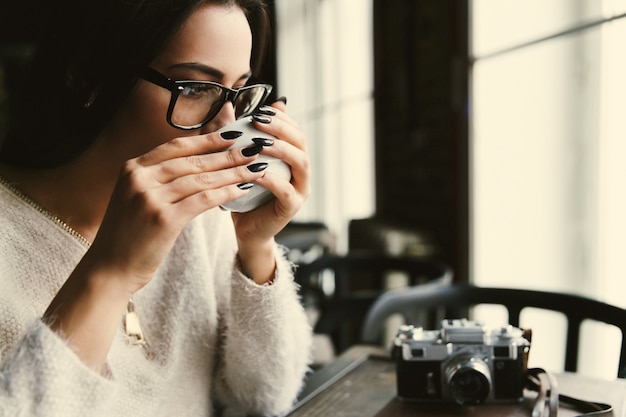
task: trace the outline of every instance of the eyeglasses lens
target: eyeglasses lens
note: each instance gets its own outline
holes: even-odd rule
[[[183,87],[178,96],[171,115],[171,120],[174,125],[182,127],[194,127],[201,124],[214,117],[219,111],[224,100],[225,90],[216,85],[210,84],[188,84]],[[235,116],[239,118],[252,114],[260,104],[265,94],[265,88],[260,85],[246,87],[241,89],[234,102]]]
[[[188,84],[183,87],[178,96],[171,117],[172,123],[179,126],[185,127],[194,126],[204,121],[208,115],[212,114],[217,111],[221,102],[224,91],[218,86],[207,84]]]
[[[238,119],[249,115],[253,113],[261,103],[265,93],[265,89],[261,86],[251,86],[242,90],[241,90],[234,104],[235,115]]]

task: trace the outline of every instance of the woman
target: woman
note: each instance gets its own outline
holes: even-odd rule
[[[43,13],[52,30],[44,33],[27,81],[20,86],[10,131],[0,150],[0,227],[3,231],[0,249],[0,416],[212,416],[220,406],[255,415],[282,414],[291,407],[309,363],[311,332],[298,299],[291,268],[273,238],[290,221],[309,193],[309,164],[302,132],[286,113],[283,101],[260,107],[255,104],[269,92],[262,86],[243,90],[262,51],[268,18],[261,0],[108,0],[104,2],[69,0],[64,5],[54,4]],[[255,127],[280,139],[246,151],[226,150],[238,132],[215,132],[241,115],[246,104],[253,104]],[[248,213],[227,213],[218,206],[246,194],[252,183],[268,188],[277,198]],[[265,164],[255,163],[259,152],[285,160],[293,170],[290,182],[264,172]],[[209,97],[207,90],[223,94]]]

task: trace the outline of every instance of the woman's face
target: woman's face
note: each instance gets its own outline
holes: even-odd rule
[[[242,10],[238,7],[210,4],[206,4],[201,6],[188,18],[180,29],[167,44],[162,52],[150,66],[173,80],[200,80],[217,82],[229,88],[243,87],[250,76],[250,61],[252,45],[252,34],[246,18]],[[159,145],[176,137],[194,135],[214,131],[235,120],[232,104],[227,102],[213,120],[198,130],[185,131],[171,127],[165,119],[171,95],[170,91],[144,80],[139,81],[105,132],[108,144],[118,151],[120,157],[127,159],[140,155]]]

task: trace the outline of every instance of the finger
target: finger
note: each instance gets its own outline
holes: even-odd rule
[[[286,112],[287,108],[286,104],[287,100],[286,97],[281,97],[279,98],[271,104],[271,106],[281,110],[282,112]]]
[[[309,191],[310,169],[310,159],[306,150],[298,148],[282,140],[278,140],[271,146],[267,147],[262,150],[263,155],[274,157],[286,163],[290,167],[292,175],[291,182],[303,195],[308,195]]]
[[[212,190],[203,190],[187,196],[176,203],[176,207],[186,212],[196,215],[200,214],[212,208],[220,206],[230,201],[234,200],[243,196],[251,190],[249,189],[244,189],[235,185],[231,185]]]
[[[250,164],[256,159],[263,148],[257,145],[247,147],[231,149],[224,151],[207,154],[196,154],[165,161],[153,166],[155,178],[162,184],[170,182],[184,176],[196,174],[206,174],[217,171]]]
[[[241,191],[246,189],[237,185],[253,183],[264,175],[264,169],[263,164],[254,163],[245,166],[241,166],[214,172],[202,173],[189,175],[179,178],[164,186],[162,190],[164,201],[168,201],[172,203],[177,203],[193,195],[200,193],[209,193],[218,191],[218,195],[217,199],[220,200],[219,193],[224,188],[236,187]],[[204,196],[205,201],[214,201],[210,199]],[[218,203],[222,204],[228,200]],[[231,193],[226,196],[229,197]]]
[[[281,216],[292,217],[301,207],[307,196],[299,192],[290,182],[286,181],[281,177],[268,171],[268,173],[256,181],[256,184],[261,186],[272,192],[276,199],[277,208],[276,209]]]
[[[260,128],[273,135],[281,139],[277,141],[270,147],[265,148],[262,152],[265,155],[272,156],[285,162],[290,166],[292,174],[291,183],[298,193],[305,198],[310,195],[310,161],[306,146],[305,136],[301,130],[296,126],[285,122],[284,117],[288,117],[283,113],[277,111],[275,116],[267,116],[267,122],[255,122]]]
[[[280,139],[288,142],[301,149],[306,149],[306,141],[303,133],[295,121],[291,122],[289,117],[284,113],[276,112],[276,115],[272,116],[267,115],[253,116],[253,119],[255,127],[260,130],[270,134]]]
[[[233,144],[232,139],[236,139],[237,135],[227,135],[216,132],[207,134],[175,138],[158,146],[145,154],[136,158],[137,163],[143,166],[150,166],[167,160],[194,155],[197,155],[216,152],[227,148]]]
[[[298,129],[299,129],[299,126],[295,119],[291,118],[289,114],[286,112],[286,108],[282,102],[279,101],[274,103],[270,106],[263,106],[259,108],[256,114],[264,116],[272,116],[272,118],[276,118],[282,120]]]

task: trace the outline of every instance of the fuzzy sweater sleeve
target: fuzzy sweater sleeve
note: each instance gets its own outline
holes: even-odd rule
[[[61,338],[56,335],[44,324],[38,320],[28,328],[23,339],[11,350],[7,352],[0,365],[0,416],[20,416],[39,417],[48,416],[81,417],[86,415],[102,417],[112,415],[107,408],[109,403],[108,399],[115,395],[115,384],[85,366]]]
[[[277,257],[277,269],[275,278],[272,284],[258,285],[235,269],[231,287],[231,299],[230,308],[226,318],[227,333],[222,350],[222,358],[219,368],[219,382],[216,386],[218,397],[223,403],[242,405],[242,411],[250,415],[281,415],[289,410],[301,388],[311,361],[312,331],[298,297],[297,286],[293,280],[293,271],[292,266],[281,253]]]

